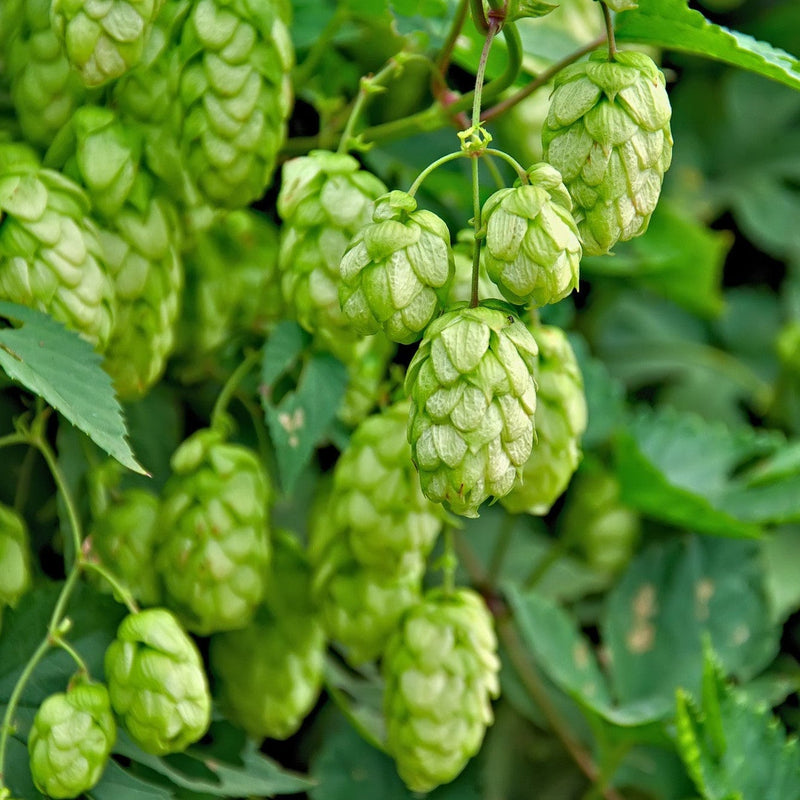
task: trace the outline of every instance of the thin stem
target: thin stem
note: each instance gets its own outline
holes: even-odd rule
[[[516,24],[512,21],[508,21],[503,24],[502,30],[507,47],[507,65],[503,73],[486,85],[483,95],[484,101],[495,97],[503,92],[516,81],[522,66],[523,49],[519,33]]]
[[[493,550],[487,574],[487,580],[490,584],[495,585],[500,575],[503,564],[511,543],[518,518],[516,515],[506,514],[503,520],[498,537]]]
[[[608,55],[609,61],[613,61],[615,59],[617,52],[612,15],[606,3],[600,0],[600,5],[602,9],[607,34],[608,44]]]
[[[113,591],[122,601],[131,613],[138,613],[139,609],[130,591],[103,565],[95,561],[84,559],[80,565],[85,569],[90,570],[96,573],[111,586]]]
[[[492,178],[497,186],[498,190],[505,187],[505,182],[503,177],[495,162],[495,161],[488,149],[486,152],[487,157],[485,158],[484,163]]]
[[[417,177],[412,184],[408,191],[408,195],[414,196],[424,181],[431,173],[444,164],[457,159],[462,158],[468,155],[462,151],[455,151],[444,156],[438,159],[426,167]]]
[[[91,674],[86,663],[76,650],[60,635],[55,636],[51,636],[51,644],[60,648],[67,652],[75,662],[81,672],[88,676]]]
[[[474,235],[471,292],[470,308],[476,308],[479,302],[479,286],[481,241],[480,235],[481,227],[481,211],[479,177],[479,163],[477,157],[472,157],[473,220]]]
[[[211,416],[211,428],[220,423],[230,401],[242,380],[257,362],[260,356],[260,352],[256,350],[250,352],[229,377],[218,396],[213,408]]]
[[[489,24],[485,15],[482,0],[470,0],[470,8],[473,21],[478,31],[483,34],[489,33]]]
[[[27,502],[30,489],[32,472],[34,461],[36,454],[36,449],[29,446],[21,465],[15,493],[14,504],[14,509],[21,514]]]
[[[23,433],[14,433],[1,437],[0,438],[0,449],[5,447],[29,443],[29,436]]]
[[[476,75],[475,88],[473,93],[472,112],[472,122],[473,126],[477,126],[480,121],[480,116],[482,101],[484,79],[489,55],[494,38],[499,31],[499,23],[493,19],[490,23],[482,51]]]
[[[346,6],[339,6],[310,49],[304,61],[296,67],[294,78],[295,91],[299,92],[308,80],[330,47],[331,41],[348,17],[349,13]]]
[[[440,52],[436,62],[437,69],[433,73],[434,84],[438,83],[440,89],[446,87],[446,83],[445,76],[450,64],[453,51],[459,36],[464,26],[469,9],[469,0],[460,0],[459,6],[454,17],[446,40]],[[434,90],[434,96],[438,92]]]
[[[575,62],[601,45],[607,40],[607,36],[603,35],[575,51],[540,74],[532,81],[519,91],[488,109],[482,114],[482,121],[488,121],[499,116],[529,96],[538,89],[550,82],[556,74],[566,67]]]
[[[511,165],[513,169],[517,172],[519,178],[525,183],[529,182],[528,176],[526,171],[518,161],[503,151],[489,148],[484,152],[488,155],[495,156],[504,160]]]

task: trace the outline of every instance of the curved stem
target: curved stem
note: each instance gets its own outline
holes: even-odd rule
[[[214,427],[221,422],[221,417],[225,412],[230,401],[242,380],[257,362],[260,357],[260,352],[256,350],[250,352],[229,377],[217,398],[212,411],[210,421],[210,426]]]
[[[75,662],[81,672],[90,677],[90,672],[86,663],[76,650],[60,635],[51,636],[51,644],[62,649],[70,655],[70,656]]]
[[[516,81],[522,66],[522,44],[516,23],[509,21],[504,24],[502,31],[506,42],[508,59],[506,68],[502,74],[487,84],[483,93],[483,100],[492,99],[503,92]]]
[[[0,449],[10,446],[25,444],[29,444],[29,436],[23,433],[15,433],[0,437]]]
[[[131,613],[138,613],[139,609],[130,591],[103,565],[95,561],[84,559],[81,563],[82,568],[92,571],[96,573],[111,586],[114,592],[122,601]]]
[[[467,154],[462,151],[456,151],[440,158],[428,165],[416,178],[409,189],[408,194],[414,197],[417,192],[424,181],[431,173],[444,164],[457,159],[465,157]]]
[[[517,160],[503,151],[490,148],[484,152],[488,155],[495,156],[504,160],[512,166],[517,173],[520,179],[525,183],[529,182],[528,176],[526,171]]]
[[[433,74],[434,88],[434,95],[437,95],[436,85],[437,83],[439,90],[446,87],[445,75],[450,65],[452,55],[455,45],[464,26],[469,9],[469,0],[460,0],[459,6],[457,10],[452,23],[446,40],[440,52],[436,62],[436,69]]]
[[[609,61],[613,61],[617,53],[617,49],[614,32],[613,21],[610,11],[606,3],[600,0],[600,5],[602,9],[608,40],[608,53]]]
[[[470,0],[470,9],[473,21],[478,31],[483,34],[489,33],[489,24],[485,15],[482,0]]]

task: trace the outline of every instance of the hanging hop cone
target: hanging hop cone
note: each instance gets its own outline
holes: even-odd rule
[[[246,628],[216,635],[211,639],[210,653],[211,665],[220,701],[229,718],[257,740],[265,738],[285,739],[295,733],[316,702],[322,686],[326,641],[316,608],[311,598],[311,571],[305,555],[292,535],[279,530],[276,534],[267,595],[254,620]]]
[[[35,714],[28,741],[31,776],[38,790],[51,798],[74,798],[94,787],[100,780],[107,764],[117,733],[107,688],[101,683],[80,679],[64,693],[53,694],[46,698]]]
[[[111,704],[116,715],[135,743],[147,753],[158,755],[180,752],[203,736],[210,725],[211,703],[206,676],[198,649],[171,613],[164,608],[155,608],[128,615],[120,624],[116,637],[106,651],[104,663]]]
[[[290,35],[273,0],[255,3],[244,0],[199,0],[192,9],[182,37],[181,53],[185,63],[180,82],[180,99],[185,117],[182,132],[182,145],[189,171],[196,179],[200,190],[211,203],[228,208],[241,208],[262,196],[271,181],[277,154],[285,140],[287,120],[292,108],[291,70],[294,59]]]
[[[558,172],[548,164],[538,163],[527,171],[529,183],[499,190],[490,197],[483,208],[483,222],[486,227],[485,262],[488,274],[508,300],[514,303],[541,306],[557,302],[567,296],[578,285],[579,267],[582,251],[577,227],[572,215],[572,202]]]
[[[27,528],[24,520],[13,508],[0,504],[0,610],[5,606],[15,606],[19,599],[30,589],[32,581],[30,543]]]
[[[47,147],[55,135],[70,118],[74,111],[86,102],[88,93],[78,74],[73,70],[51,25],[49,16],[50,0],[4,0],[0,12],[0,26],[7,26],[7,32],[1,44],[0,56],[5,56],[4,71],[9,84],[17,121],[26,139],[33,145]]]
[[[25,305],[48,313],[87,340],[101,351],[107,346],[113,325],[114,313],[113,287],[105,271],[103,255],[96,228],[88,217],[89,204],[86,196],[74,182],[54,171],[41,168],[35,156],[26,146],[14,144],[0,144],[0,215],[5,214],[0,231],[0,298]]]
[[[453,275],[454,267],[448,227],[437,215],[425,210],[417,210],[416,199],[403,191],[392,191],[376,200],[371,223],[362,228],[350,243],[340,265],[341,280],[339,298],[345,316],[358,333],[373,334],[382,328],[391,340],[407,344],[418,340],[429,323],[442,308],[442,298]]]
[[[360,169],[357,161],[352,156],[324,151],[312,151],[309,155],[287,161],[283,168],[283,180],[277,203],[278,213],[284,222],[279,259],[284,297],[302,326],[312,332],[322,328],[334,332],[351,329],[340,308],[338,293],[340,278],[339,265],[349,242],[358,231],[370,222],[374,200],[387,192],[386,188],[378,178]]]
[[[566,488],[581,459],[580,439],[587,426],[587,409],[582,376],[574,353],[564,332],[555,326],[541,326],[531,330],[540,349],[535,375],[537,386],[537,408],[535,414],[537,441],[517,483],[501,502],[511,513],[546,514]]]
[[[482,599],[472,590],[462,588],[448,594],[441,590],[432,590],[405,615],[399,628],[390,641],[382,660],[382,672],[386,681],[384,707],[387,724],[387,749],[394,759],[401,777],[412,792],[427,792],[454,779],[479,750],[487,727],[494,720],[490,700],[499,695],[498,671],[500,666],[492,618]]]
[[[243,446],[226,442],[218,429],[204,429],[195,433],[181,444],[171,458],[173,474],[164,488],[159,526],[160,543],[155,564],[164,585],[166,604],[176,612],[189,630],[202,635],[245,627],[263,597],[270,550],[268,508],[272,493],[268,477],[255,453]]]
[[[559,171],[575,204],[575,214],[585,253],[593,256],[606,253],[619,241],[626,241],[645,232],[659,197],[663,176],[671,163],[672,139],[669,123],[671,112],[663,75],[648,55],[631,51],[618,52],[610,62],[605,51],[597,51],[589,61],[567,67],[556,77],[549,111],[543,130],[544,158]]]
[[[407,371],[405,389],[412,403],[408,432],[414,462],[418,469],[422,490],[429,499],[444,503],[452,512],[476,518],[479,505],[490,496],[502,497],[511,490],[519,470],[530,456],[534,436],[533,415],[536,408],[536,391],[532,374],[538,349],[533,336],[505,304],[491,301],[475,308],[463,307],[447,312],[431,324]]]

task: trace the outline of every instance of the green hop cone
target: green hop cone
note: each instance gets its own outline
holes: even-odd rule
[[[340,265],[341,280],[339,296],[344,315],[358,333],[373,334],[382,328],[391,340],[407,344],[418,340],[427,326],[442,308],[442,299],[454,270],[449,231],[445,223],[436,215],[426,210],[417,210],[416,200],[406,192],[392,191],[376,200],[371,223],[362,228],[350,243]]]
[[[386,682],[384,704],[387,727],[387,747],[404,782],[413,792],[427,792],[454,779],[479,750],[487,727],[494,720],[490,700],[499,695],[498,671],[500,666],[492,618],[482,599],[472,590],[461,588],[449,594],[441,590],[433,590],[408,612],[388,645],[382,661],[382,671]]]
[[[564,492],[581,459],[580,439],[587,426],[587,409],[582,376],[574,353],[564,332],[555,326],[542,326],[532,330],[539,348],[539,357],[535,375],[537,386],[537,408],[535,414],[537,441],[516,485],[500,502],[512,513],[546,514],[559,496]]]
[[[211,638],[210,658],[218,696],[230,719],[243,728],[251,737],[284,739],[296,732],[305,717],[315,704],[322,686],[326,641],[316,608],[311,600],[311,571],[305,555],[291,533],[277,531],[267,597],[250,625],[240,630],[218,634]]]
[[[333,475],[333,489],[329,513],[335,526],[347,535],[350,548],[360,564],[376,569],[392,568],[410,550],[426,558],[442,528],[443,516],[440,507],[430,502],[422,493],[412,461],[406,433],[410,404],[403,402],[390,406],[379,414],[370,416],[359,425],[336,464]]]
[[[45,699],[34,717],[28,740],[31,775],[38,790],[52,798],[74,798],[93,788],[99,781],[104,771],[116,738],[116,725],[111,709],[108,690],[103,684],[80,679],[64,693],[54,694]]]
[[[268,477],[256,454],[245,446],[225,442],[223,433],[216,429],[204,429],[195,433],[182,443],[171,458],[173,474],[164,488],[159,526],[159,545],[155,563],[165,589],[165,603],[177,613],[189,630],[202,635],[245,627],[263,597],[270,551],[268,508],[272,493]]]
[[[113,287],[105,271],[104,256],[96,228],[88,217],[89,205],[86,195],[73,181],[52,170],[41,168],[35,156],[26,146],[15,144],[0,144],[0,213],[6,213],[0,231],[0,298],[23,304],[48,313],[103,351],[108,343],[113,325],[114,309]]]
[[[538,163],[527,171],[530,183],[500,190],[490,197],[483,208],[483,222],[486,227],[485,264],[489,276],[498,286],[505,297],[513,303],[540,306],[558,302],[578,286],[579,267],[582,251],[577,227],[572,215],[572,202],[558,172],[548,164]]]
[[[544,158],[560,172],[575,205],[575,214],[586,255],[606,254],[618,241],[626,241],[645,232],[659,198],[663,177],[671,162],[672,138],[669,124],[671,109],[663,75],[648,55],[636,52],[618,52],[610,62],[605,51],[597,51],[585,62],[567,67],[556,76],[549,112],[543,130]]]
[[[52,0],[50,15],[53,28],[63,44],[67,57],[87,86],[99,86],[122,75],[139,62],[151,27],[160,9],[163,0],[105,0],[101,3],[94,0]]]
[[[312,332],[322,329],[332,333],[351,329],[341,310],[338,296],[340,279],[339,265],[349,242],[358,231],[370,222],[374,200],[387,192],[386,188],[378,178],[363,170],[352,156],[324,151],[313,151],[307,156],[292,159],[283,166],[283,180],[277,203],[278,212],[283,222],[279,261],[284,296],[302,327]]]
[[[7,605],[14,606],[18,601],[30,588],[32,582],[31,557],[28,531],[24,520],[13,508],[0,504],[0,609]]]
[[[203,736],[210,724],[211,701],[206,677],[199,651],[172,613],[162,608],[155,608],[128,615],[120,624],[116,637],[106,651],[104,665],[112,707],[122,724],[136,744],[147,753],[158,755],[180,752]]]
[[[192,9],[182,37],[181,50],[185,63],[181,77],[180,98],[185,116],[182,133],[182,144],[189,172],[196,178],[199,188],[210,202],[226,208],[243,207],[262,196],[271,180],[277,155],[285,139],[287,120],[292,108],[290,73],[294,59],[290,35],[273,0],[262,0],[256,3],[245,0],[198,0]]]
[[[491,496],[501,498],[512,489],[519,470],[529,458],[534,439],[533,416],[536,409],[536,390],[532,375],[538,349],[532,334],[505,304],[494,300],[475,308],[463,307],[448,311],[432,323],[409,366],[405,382],[406,393],[411,397],[412,408],[408,429],[414,463],[417,467],[423,492],[431,500],[444,503],[452,512],[476,518],[479,505]]]

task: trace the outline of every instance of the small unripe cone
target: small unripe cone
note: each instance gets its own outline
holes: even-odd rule
[[[537,441],[516,485],[500,502],[512,513],[546,514],[559,496],[564,492],[581,459],[580,439],[585,431],[587,422],[587,410],[582,377],[575,355],[564,332],[555,326],[542,326],[531,329],[539,347],[539,357],[534,375],[537,385],[537,408],[535,414]]]
[[[479,505],[491,496],[502,497],[512,489],[519,470],[529,458],[534,438],[533,415],[536,408],[536,389],[532,375],[538,350],[535,340],[510,307],[496,301],[490,301],[475,308],[463,307],[445,313],[431,324],[408,369],[404,385],[413,405],[407,433],[423,491],[430,500],[444,503],[452,512],[476,518]]]
[[[479,750],[487,727],[494,720],[490,700],[499,695],[497,643],[492,618],[482,599],[472,590],[461,588],[449,594],[442,590],[432,590],[405,615],[400,626],[389,642],[382,661],[382,672],[386,682],[384,704],[387,727],[387,749],[395,760],[399,774],[412,792],[427,792],[454,779]]]
[[[164,488],[159,526],[160,530],[156,566],[164,585],[166,604],[176,612],[189,630],[202,635],[245,627],[263,597],[270,550],[268,508],[272,493],[268,477],[256,454],[244,446],[225,442],[223,433],[215,429],[203,429],[190,436],[173,454],[171,462],[173,474]]]
[[[31,775],[38,790],[52,798],[74,798],[91,789],[100,781],[116,738],[116,725],[111,709],[108,690],[103,684],[81,679],[65,693],[50,695],[37,710],[28,739]]]
[[[498,286],[505,297],[513,303],[541,306],[561,300],[577,287],[581,254],[581,246],[577,227],[571,213],[572,202],[558,172],[547,164],[539,163],[528,169],[529,183],[501,190],[492,195],[484,205],[482,218],[486,227],[485,262],[488,275]]]
[[[111,704],[120,721],[136,744],[146,752],[157,755],[180,752],[203,736],[210,724],[211,702],[205,673],[198,649],[171,613],[164,608],[155,608],[128,615],[120,624],[116,638],[107,649],[104,664]]]
[[[373,334],[382,328],[391,340],[407,344],[417,340],[435,315],[441,310],[442,300],[454,270],[449,231],[445,223],[436,215],[426,210],[417,210],[416,200],[406,192],[392,191],[376,200],[371,223],[362,228],[351,241],[340,265],[341,280],[339,296],[344,315],[358,333]]]
[[[669,124],[671,112],[663,75],[648,55],[630,51],[618,52],[610,62],[605,51],[596,51],[588,61],[566,67],[555,79],[550,109],[543,130],[544,158],[559,171],[575,204],[575,214],[586,255],[606,254],[618,241],[626,241],[645,232],[659,198],[663,177],[671,162],[672,138]]]
[[[27,528],[24,520],[13,508],[0,504],[0,608],[5,605],[14,606],[21,597],[29,590],[32,580],[30,546]]]

